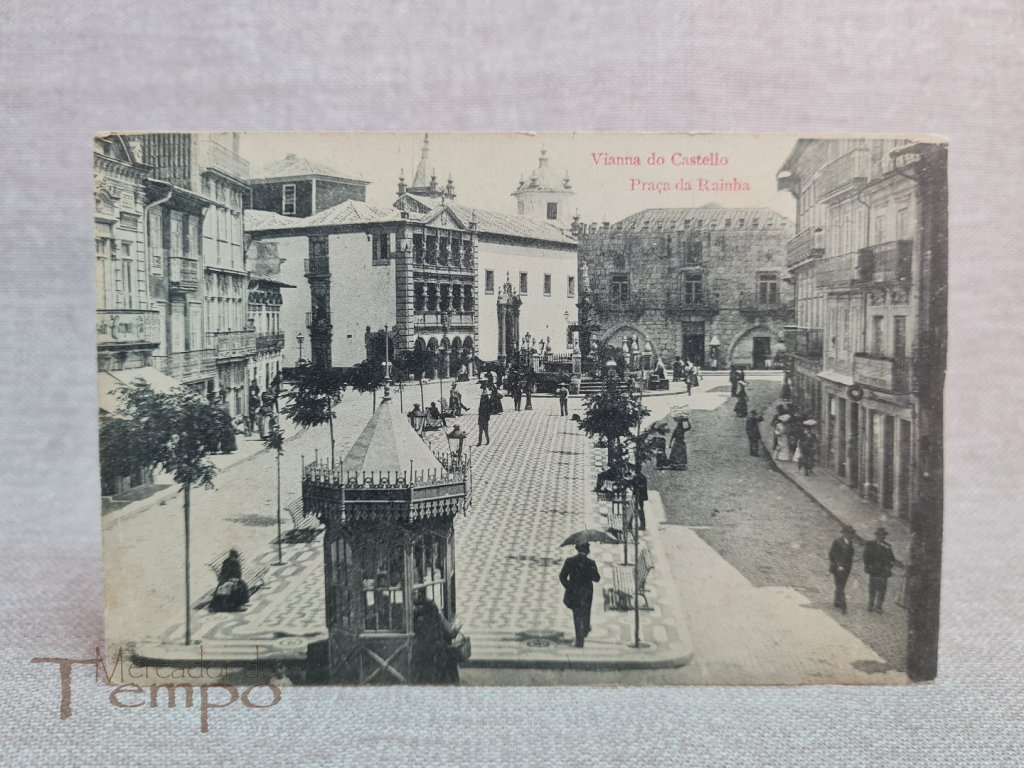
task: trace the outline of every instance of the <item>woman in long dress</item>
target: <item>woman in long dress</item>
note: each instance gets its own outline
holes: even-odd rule
[[[744,418],[748,415],[748,399],[745,386],[742,382],[738,382],[737,401],[734,408],[734,412],[737,417]]]
[[[683,415],[676,418],[677,424],[670,439],[668,464],[670,469],[686,470],[688,461],[685,433],[692,429],[687,416]]]
[[[792,461],[792,456],[789,447],[789,443],[788,439],[789,431],[788,423],[790,419],[789,414],[781,416],[774,429],[775,441],[775,447],[773,457],[776,461]]]

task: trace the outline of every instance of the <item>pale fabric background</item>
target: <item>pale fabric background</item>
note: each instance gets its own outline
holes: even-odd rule
[[[1019,492],[1022,318],[1020,267],[1022,12],[1019,0],[899,3],[883,0],[788,2],[500,3],[386,1],[372,4],[196,1],[154,4],[113,0],[98,4],[17,0],[0,5],[0,120],[2,126],[0,309],[6,352],[0,371],[0,433],[3,437],[0,582],[3,593],[0,763],[11,765],[350,765],[729,765],[1022,765],[1021,506]],[[112,129],[525,129],[930,131],[951,136],[952,310],[945,574],[940,679],[936,684],[902,688],[457,690],[440,694],[411,690],[292,689],[274,710],[213,712],[212,733],[200,737],[197,710],[116,710],[77,672],[73,718],[59,722],[57,669],[28,663],[33,656],[88,656],[102,637],[102,605],[94,378],[91,134]]]

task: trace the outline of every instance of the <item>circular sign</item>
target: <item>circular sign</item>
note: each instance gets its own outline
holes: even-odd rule
[[[858,402],[862,399],[864,395],[864,391],[859,385],[854,385],[849,388],[848,392],[848,396],[850,400],[854,402]]]

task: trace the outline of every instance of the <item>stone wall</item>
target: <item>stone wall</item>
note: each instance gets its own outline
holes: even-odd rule
[[[679,229],[655,231],[625,229],[622,224],[582,227],[578,233],[580,261],[587,264],[595,321],[602,327],[598,337],[619,345],[623,335],[639,335],[641,347],[648,340],[667,363],[688,349],[694,356],[702,343],[704,367],[710,367],[712,342],[718,340],[720,368],[735,363],[753,365],[754,337],[767,337],[769,358],[781,339],[784,325],[792,323],[793,294],[785,266],[785,244],[793,235],[792,222],[765,208],[753,215],[751,208],[736,212],[728,227],[690,228],[686,208],[679,211]],[[776,276],[777,300],[775,304],[759,302],[758,283],[761,274]],[[700,279],[701,291],[687,290],[687,277]],[[611,285],[625,277],[626,289],[618,294]],[[693,222],[699,222],[702,209],[693,209]],[[703,335],[702,342],[687,337]]]

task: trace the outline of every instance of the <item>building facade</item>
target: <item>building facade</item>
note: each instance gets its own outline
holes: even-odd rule
[[[343,172],[289,153],[285,158],[268,165],[251,179],[251,208],[276,213],[284,216],[307,217],[333,207],[347,200],[365,201],[368,182],[360,178],[359,174],[352,171]]]
[[[927,238],[923,228],[920,177],[915,170],[922,156],[906,140],[884,139],[799,140],[779,173],[778,186],[793,193],[797,203],[797,233],[787,245],[787,262],[795,282],[796,321],[790,332],[793,396],[797,408],[820,416],[822,427],[822,462],[836,477],[883,510],[908,518],[915,502],[919,436],[915,357],[920,354],[922,277],[928,271]]]
[[[144,223],[146,210],[145,180],[151,169],[140,162],[136,148],[120,136],[96,137],[94,144],[94,172],[97,316],[96,322],[98,371],[119,371],[148,367],[161,341],[162,325],[160,316],[151,299]]]
[[[770,209],[736,209],[710,204],[700,208],[643,210],[614,224],[576,225],[580,262],[586,265],[592,321],[598,325],[593,340],[618,346],[624,337],[635,340],[643,351],[649,343],[652,357],[660,356],[667,365],[678,356],[714,370],[736,364],[754,368],[771,368],[786,326],[792,321],[792,290],[787,280],[784,246],[792,235],[792,222]]]
[[[249,327],[247,306],[249,283],[243,246],[242,215],[248,192],[249,164],[238,155],[238,134],[175,134],[140,134],[136,136],[144,161],[154,169],[148,184],[149,213],[147,219],[154,298],[164,321],[165,333],[155,358],[163,373],[225,404],[232,415],[245,413],[248,360],[256,356],[255,332]]]

